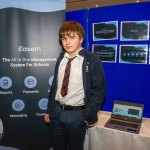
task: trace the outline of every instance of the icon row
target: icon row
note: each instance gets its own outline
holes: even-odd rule
[[[24,101],[20,99],[17,99],[13,101],[12,104],[12,109],[15,111],[19,112],[23,110],[24,110],[25,106],[25,105]],[[38,107],[42,110],[47,110],[48,99],[47,98],[44,98],[40,99],[38,103]]]
[[[3,89],[7,89],[11,88],[11,87],[13,83],[11,78],[7,76],[4,76],[0,78],[0,87]],[[37,79],[33,76],[27,76],[24,80],[24,85],[28,88],[30,89],[36,87],[37,83]],[[53,75],[49,78],[48,82],[51,87],[53,79],[54,76]]]

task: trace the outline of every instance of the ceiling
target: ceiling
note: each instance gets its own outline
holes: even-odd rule
[[[107,6],[122,4],[130,3],[143,2],[150,2],[150,0],[66,0],[66,11],[71,11],[83,9],[90,8],[98,7]]]

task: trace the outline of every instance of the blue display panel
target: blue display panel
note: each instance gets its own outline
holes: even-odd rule
[[[148,85],[150,85],[150,70],[149,52],[149,44],[150,46],[149,37],[150,3],[150,2],[144,2],[142,3],[136,3],[111,6],[95,8],[85,10],[73,11],[66,14],[68,20],[76,20],[83,24],[85,29],[87,27],[87,43],[89,51],[93,52],[93,45],[116,45],[117,47],[116,57],[116,61],[111,63],[109,62],[103,62],[104,69],[106,77],[107,85],[107,93],[105,102],[102,109],[106,111],[112,111],[113,104],[115,99],[119,99],[117,100],[132,102],[144,104],[144,112],[143,117],[150,117],[149,109],[150,107],[150,97]],[[148,47],[148,51],[146,50],[145,63],[119,63],[120,49],[120,45],[131,45],[135,47],[139,45]],[[137,24],[139,22],[147,22],[146,26],[148,27],[146,31],[146,39],[126,40],[122,40],[120,34],[122,30],[120,25],[125,22],[125,23],[131,21]],[[117,38],[106,40],[107,39],[101,40],[103,39],[97,40],[93,40],[93,24],[99,24],[103,23],[108,24],[108,22],[117,22],[116,26],[117,28]],[[87,16],[84,15],[86,12]],[[105,29],[104,31],[107,33]]]

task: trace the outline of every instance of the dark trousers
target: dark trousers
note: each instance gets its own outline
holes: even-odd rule
[[[52,120],[52,121],[50,124],[53,141],[54,150],[83,150],[83,146],[85,137],[86,129],[86,124],[83,119],[82,112],[82,110],[61,110],[58,105],[58,111],[59,117]]]

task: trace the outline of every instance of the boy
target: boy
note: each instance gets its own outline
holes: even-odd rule
[[[104,73],[101,61],[100,61],[99,57],[93,54],[82,48],[83,41],[84,37],[84,30],[82,26],[77,22],[73,21],[69,21],[64,23],[60,29],[59,33],[59,37],[60,43],[64,50],[60,55],[57,61],[55,69],[54,78],[49,97],[49,101],[48,106],[47,113],[45,116],[45,121],[50,124],[50,129],[51,127],[54,149],[55,150],[83,150],[83,147],[86,130],[88,126],[92,127],[98,120],[97,113],[102,105],[105,97],[106,89],[106,85]]]

